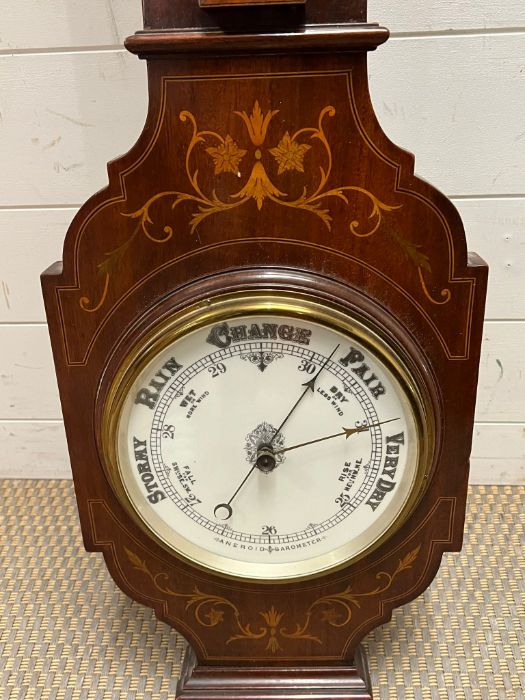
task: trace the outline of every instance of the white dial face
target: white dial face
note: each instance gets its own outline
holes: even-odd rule
[[[201,566],[240,577],[276,580],[312,575],[349,561],[371,547],[398,517],[413,492],[418,470],[419,450],[415,415],[406,390],[391,369],[356,336],[300,317],[254,313],[246,316],[227,318],[192,331],[167,344],[135,377],[123,402],[118,423],[117,456],[121,480],[132,505],[144,523],[165,544]]]

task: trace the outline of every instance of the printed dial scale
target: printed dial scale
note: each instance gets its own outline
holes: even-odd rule
[[[124,377],[119,379],[106,408],[106,439],[113,477],[143,525],[163,543],[195,563],[220,572],[250,578],[276,580],[312,575],[349,561],[368,551],[415,501],[427,465],[423,457],[429,446],[422,444],[423,406],[406,370],[378,336],[336,310],[321,309],[329,324],[311,321],[305,311],[321,308],[311,302],[284,300],[267,295],[250,301],[236,299],[219,303],[224,321],[187,323],[188,313],[158,330],[145,353],[143,347],[136,348]],[[239,305],[271,310],[233,317],[224,315]],[[294,315],[274,312],[286,306],[296,310]]]

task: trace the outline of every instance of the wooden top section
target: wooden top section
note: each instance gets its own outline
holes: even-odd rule
[[[310,0],[300,3],[288,3],[282,4],[274,2],[259,4],[250,1],[247,7],[231,1],[223,6],[201,3],[197,0],[143,0],[144,30],[197,29],[222,29],[227,31],[248,32],[291,29],[307,25],[361,23],[366,22],[367,6],[366,0]],[[212,0],[216,2],[227,0]]]
[[[307,0],[199,0],[199,5],[202,7],[215,7],[252,6],[256,5],[263,6],[279,4],[304,4]]]
[[[189,54],[277,53],[333,51],[366,51],[374,49],[388,39],[388,30],[375,24],[366,24],[367,5],[366,0],[284,0],[143,0],[144,29],[125,41],[126,49],[144,58],[162,55]]]

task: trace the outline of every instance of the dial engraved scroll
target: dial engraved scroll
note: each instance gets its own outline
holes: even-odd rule
[[[282,359],[285,356],[281,353],[260,349],[262,350],[253,351],[249,353],[245,353],[240,355],[241,360],[247,361],[256,366],[261,372],[265,372],[268,367],[276,360]]]
[[[367,219],[363,221],[351,216],[347,230],[356,237],[365,238],[372,236],[380,229],[385,213],[400,209],[402,205],[384,203],[370,191],[360,186],[347,184],[330,187],[329,182],[333,168],[332,148],[325,132],[325,119],[335,117],[336,109],[329,104],[320,111],[317,126],[304,127],[291,134],[287,129],[273,148],[266,144],[269,126],[279,110],[262,111],[257,100],[251,113],[235,111],[234,115],[243,122],[249,140],[255,149],[252,162],[246,169],[243,164],[249,151],[239,146],[230,134],[223,135],[212,130],[200,130],[194,115],[186,110],[179,112],[180,121],[191,125],[192,133],[185,155],[185,174],[188,184],[187,191],[166,191],[157,193],[148,199],[137,211],[121,214],[136,222],[131,234],[121,245],[107,253],[96,269],[102,281],[102,294],[96,303],[84,295],[80,300],[81,309],[92,314],[105,304],[113,270],[118,267],[135,239],[141,232],[154,244],[164,244],[171,240],[176,232],[168,221],[158,229],[155,224],[154,209],[162,201],[168,201],[172,211],[185,202],[192,204],[196,209],[189,220],[189,230],[192,235],[206,218],[243,206],[253,199],[259,212],[266,201],[291,209],[301,210],[319,218],[328,230],[332,231],[333,213],[328,200],[340,200],[347,209],[351,206],[350,194],[367,199],[371,206]],[[324,155],[324,163],[320,165],[317,183],[309,189],[310,176],[306,179],[300,196],[294,199],[280,189],[268,173],[268,163],[273,161],[277,167],[277,177],[286,173],[305,174],[305,158],[315,143],[320,146]],[[424,273],[431,273],[429,260],[419,248],[395,231],[385,228],[385,232],[409,262],[417,268],[421,287],[428,300],[435,304],[446,304],[451,298],[450,289],[441,290],[441,299],[432,298],[425,282]],[[194,161],[200,148],[209,158],[213,173],[209,180],[225,174],[237,178],[242,176],[241,169],[249,174],[247,181],[240,189],[232,188],[230,195],[220,198],[214,188],[208,192],[199,179],[199,170]]]
[[[323,640],[311,632],[312,622],[317,615],[319,621],[335,628],[345,627],[351,622],[354,608],[360,609],[362,600],[386,593],[400,574],[411,568],[418,557],[422,545],[418,545],[402,558],[393,572],[382,571],[376,574],[377,586],[371,590],[363,592],[354,591],[350,585],[341,592],[326,595],[313,602],[304,614],[304,619],[296,623],[295,631],[280,625],[286,614],[272,606],[267,610],[258,612],[261,619],[254,622],[245,622],[239,609],[229,598],[203,592],[196,585],[190,594],[181,593],[173,589],[169,583],[169,575],[164,572],[153,574],[145,562],[134,552],[125,548],[127,556],[134,568],[145,574],[152,582],[156,589],[164,595],[180,599],[185,601],[184,612],[191,612],[196,622],[204,628],[218,627],[226,622],[225,613],[229,611],[232,618],[229,629],[231,632],[233,622],[233,634],[224,641],[228,645],[240,640],[257,641],[266,640],[266,650],[274,654],[284,650],[280,643],[285,644],[287,640],[300,640],[311,641],[323,646]]]

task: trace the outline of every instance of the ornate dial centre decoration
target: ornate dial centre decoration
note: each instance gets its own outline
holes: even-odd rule
[[[268,423],[264,422],[257,426],[254,430],[247,435],[245,449],[247,454],[246,461],[252,463],[256,462],[261,448],[272,444],[274,451],[284,448],[284,439],[283,435],[277,432],[276,428]],[[274,459],[277,464],[281,464],[285,458],[285,454],[274,454]]]

